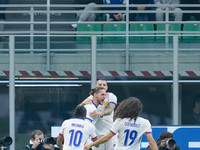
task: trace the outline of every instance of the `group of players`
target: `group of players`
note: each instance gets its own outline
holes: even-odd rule
[[[138,98],[134,97],[130,97],[122,101],[116,109],[115,112],[115,117],[116,119],[113,123],[114,111],[117,104],[117,97],[113,93],[107,92],[108,88],[107,81],[103,79],[98,79],[97,83],[95,88],[91,90],[89,97],[76,107],[75,112],[75,118],[66,120],[62,123],[61,130],[57,139],[57,144],[60,149],[67,150],[105,150],[139,150],[141,141],[143,135],[144,133],[147,137],[151,150],[158,150],[157,145],[152,135],[152,130],[150,122],[146,119],[139,117],[140,112],[141,113],[143,106],[141,102]]]

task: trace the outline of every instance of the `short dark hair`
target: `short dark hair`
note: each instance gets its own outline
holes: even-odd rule
[[[39,135],[44,134],[41,130],[33,130],[31,134],[31,139],[35,139],[35,135]]]
[[[129,97],[129,98],[122,101],[117,108],[115,112],[115,116],[118,118],[122,118],[120,119],[127,118],[134,119],[136,122],[136,120],[138,116],[141,112],[143,108],[143,106],[140,100],[136,97]]]
[[[106,90],[102,87],[98,87],[91,89],[91,90],[89,94],[92,95],[94,95],[95,92],[96,94],[100,92],[102,90]]]
[[[160,141],[161,140],[168,138],[173,138],[173,133],[166,131],[165,131],[161,133],[159,139],[160,137]]]
[[[80,105],[78,105],[75,109],[74,114],[76,118],[86,118],[86,108],[84,106]]]
[[[100,78],[96,81],[103,80],[101,81],[106,81],[106,82],[108,81],[104,78]]]

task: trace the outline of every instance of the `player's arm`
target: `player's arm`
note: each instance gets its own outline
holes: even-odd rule
[[[112,93],[108,93],[109,95],[109,101],[110,101],[106,108],[106,109],[101,112],[94,112],[94,114],[90,114],[94,117],[103,116],[106,116],[112,114],[113,110],[114,111],[117,101],[117,97]]]
[[[109,115],[114,111],[116,105],[113,103],[109,103],[106,109],[102,112],[104,116]]]
[[[62,134],[61,136],[60,133],[56,141],[57,146],[62,150],[63,148],[63,142],[64,138]]]
[[[90,116],[93,118],[97,118],[95,117],[110,115],[113,111],[114,110],[116,105],[113,103],[109,103],[105,110],[101,112],[96,110],[90,113]]]
[[[97,136],[96,138],[92,138],[92,140],[93,142],[97,140],[102,136],[98,135]]]
[[[89,150],[92,146],[96,146],[96,147],[100,144],[106,142],[114,136],[115,135],[111,132],[108,132],[106,135],[100,138],[92,143],[89,144],[84,147],[85,150]]]
[[[83,105],[90,104],[93,102],[91,101],[92,97],[90,96],[86,98],[83,102],[78,105],[82,105],[81,106]]]
[[[152,133],[146,133],[147,138],[149,143],[150,148],[152,149],[150,150],[158,150],[157,144],[156,143],[152,135]]]

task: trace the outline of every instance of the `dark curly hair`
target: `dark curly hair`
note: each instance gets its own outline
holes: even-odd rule
[[[75,109],[74,114],[76,118],[81,118],[85,119],[86,117],[86,108],[84,106],[78,105]]]
[[[122,101],[117,108],[115,112],[115,117],[123,119],[124,118],[130,118],[130,120],[133,119],[136,121],[136,120],[138,116],[141,112],[143,108],[143,106],[140,100],[136,97],[129,97],[129,98]]]

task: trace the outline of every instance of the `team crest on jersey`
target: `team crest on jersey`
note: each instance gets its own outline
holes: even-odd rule
[[[104,101],[103,105],[106,106],[110,103]]]

